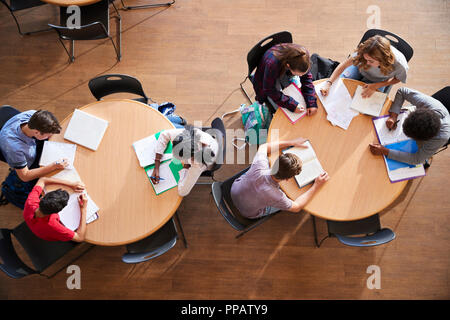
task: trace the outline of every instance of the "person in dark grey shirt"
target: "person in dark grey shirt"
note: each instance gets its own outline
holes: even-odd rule
[[[402,128],[405,135],[415,140],[418,146],[418,151],[415,153],[409,153],[396,150],[390,150],[379,144],[371,144],[370,147],[371,152],[376,155],[384,155],[391,159],[410,164],[422,164],[433,155],[436,151],[447,143],[450,137],[450,117],[449,112],[445,106],[439,101],[418,91],[404,87],[397,90],[397,92],[393,103],[389,111],[389,116],[386,122],[386,126],[390,129],[395,129],[398,115],[405,100],[416,106],[416,110],[410,113],[405,120]]]

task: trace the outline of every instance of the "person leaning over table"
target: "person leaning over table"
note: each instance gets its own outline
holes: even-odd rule
[[[331,86],[339,77],[359,80],[366,83],[361,94],[363,98],[369,97],[377,90],[383,92],[390,86],[400,82],[406,83],[407,73],[409,68],[405,57],[401,52],[391,45],[389,40],[379,35],[375,35],[362,43],[360,43],[354,53],[349,56],[345,61],[338,65],[321,91],[322,95],[327,96]]]
[[[152,182],[156,184],[160,181],[159,170],[162,156],[169,142],[172,141],[173,145],[173,155],[183,163],[183,168],[180,172],[180,179],[178,183],[178,192],[180,196],[187,196],[203,172],[212,168],[215,163],[218,153],[218,143],[211,135],[201,130],[190,125],[186,125],[185,129],[172,129],[162,131],[158,139],[157,143],[155,159],[155,167],[152,173]]]
[[[59,212],[68,204],[69,195],[67,191],[60,189],[46,193],[41,199],[40,197],[45,186],[52,184],[60,184],[70,187],[76,192],[82,192],[85,188],[84,184],[80,182],[72,182],[53,178],[42,177],[38,181],[30,193],[25,204],[23,215],[26,223],[32,232],[40,238],[49,241],[70,241],[81,242],[85,240],[86,224],[87,195],[83,194],[79,195],[79,202],[81,211],[80,218],[80,224],[77,230],[73,231],[65,227],[59,220]]]
[[[62,169],[68,165],[67,159],[62,159],[46,166],[39,167],[39,161],[42,150],[42,143],[54,134],[59,134],[61,130],[61,126],[56,118],[51,112],[44,110],[30,110],[18,114],[9,119],[2,128],[0,132],[0,149],[8,164],[11,168],[15,169],[19,179],[25,182],[31,181],[41,177],[55,170]]]
[[[268,154],[272,152],[277,152],[290,146],[303,147],[306,140],[302,138],[289,141],[277,141],[261,145],[258,150],[252,162],[250,169],[243,175],[234,181],[231,188],[231,197],[234,204],[241,214],[246,218],[254,219],[271,214],[279,210],[286,210],[292,212],[298,212],[306,205],[329,178],[328,174],[325,172],[316,178],[311,188],[294,200],[289,199],[286,195],[280,188],[279,183],[284,180],[288,180],[301,172],[302,166],[301,160],[295,155],[291,153],[287,153],[281,154],[275,162],[271,169],[269,166]]]
[[[290,84],[292,77],[296,76],[300,77],[301,89],[300,89],[306,103],[307,115],[314,115],[317,111],[317,98],[315,92],[312,75],[309,70],[311,65],[309,53],[305,47],[297,44],[287,43],[283,43],[274,46],[266,51],[258,65],[252,81],[256,96],[256,100],[261,104],[268,100],[273,105],[276,110],[279,106],[287,109],[293,112],[300,113],[305,110],[296,100],[284,94],[281,90]]]
[[[402,129],[405,135],[415,140],[418,146],[418,151],[415,153],[409,153],[396,150],[390,150],[379,144],[370,144],[369,146],[372,153],[376,155],[384,155],[391,159],[413,165],[425,163],[437,150],[447,143],[450,137],[450,117],[449,112],[441,102],[416,90],[403,87],[398,89],[394,100],[389,111],[389,116],[386,122],[386,126],[390,129],[396,129],[398,115],[405,100],[416,106],[416,110],[410,113],[404,121]]]

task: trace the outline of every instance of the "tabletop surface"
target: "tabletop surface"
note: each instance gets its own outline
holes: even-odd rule
[[[43,2],[59,6],[63,7],[67,7],[72,5],[83,6],[90,5],[98,2],[102,0],[40,0]]]
[[[318,217],[329,220],[344,221],[356,220],[365,218],[381,211],[394,201],[400,195],[408,181],[391,183],[388,177],[383,157],[372,155],[369,149],[369,143],[378,142],[372,121],[370,116],[361,114],[355,117],[347,130],[332,125],[326,118],[327,114],[318,98],[318,113],[310,117],[306,116],[293,125],[279,109],[275,114],[269,129],[268,140],[277,138],[274,129],[279,129],[278,134],[280,140],[288,140],[300,137],[307,138],[311,143],[324,170],[329,173],[330,178],[305,207],[304,210]],[[282,190],[293,200],[310,188],[310,186],[299,189],[294,178],[280,183]],[[358,84],[364,84],[358,81],[345,79],[344,82],[352,97]],[[392,102],[388,99],[383,107],[382,114],[386,113]],[[270,161],[271,165],[278,155],[271,155]]]
[[[108,121],[109,123],[104,136],[97,150],[93,151],[77,144],[74,166],[85,185],[89,195],[99,208],[99,219],[87,225],[86,241],[93,244],[110,246],[131,243],[141,239],[153,233],[166,223],[176,211],[182,199],[178,194],[176,187],[156,196],[144,169],[139,164],[136,154],[132,146],[134,142],[163,130],[174,128],[172,124],[160,113],[147,105],[133,100],[117,99],[94,102],[79,109]],[[72,143],[64,138],[64,134],[72,115],[72,113],[61,122],[62,130],[61,134],[52,136],[50,140],[61,142]]]

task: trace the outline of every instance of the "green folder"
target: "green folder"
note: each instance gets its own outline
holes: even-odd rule
[[[164,161],[160,164],[160,177],[166,180],[160,180],[159,184],[155,186],[149,177],[152,175],[153,171],[155,165],[153,164],[145,167],[144,169],[157,196],[158,195],[177,186],[180,178],[179,171],[183,168],[183,164],[177,158],[172,158],[172,159]],[[166,165],[168,163],[170,164],[168,165],[169,169],[168,172],[173,176],[168,176],[167,173],[164,173],[164,176],[161,176],[161,167]]]

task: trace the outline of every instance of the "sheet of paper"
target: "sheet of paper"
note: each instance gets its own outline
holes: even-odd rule
[[[55,178],[68,181],[75,182],[81,181],[81,179],[78,173],[75,168],[70,169],[66,168],[63,170],[62,170],[56,174],[53,175],[52,178]]]
[[[291,97],[298,102],[300,106],[302,106],[305,110],[304,112],[300,113],[295,113],[288,110],[284,108],[280,108],[288,118],[293,124],[295,123],[304,116],[306,115],[306,103],[303,96],[299,90],[301,90],[294,84],[290,84],[289,86],[282,90],[282,92],[286,95]]]
[[[285,153],[292,153],[298,156],[302,161],[304,163],[311,161],[316,158],[316,155],[309,141],[307,141],[303,144],[308,147],[306,148],[302,148],[296,147],[290,148],[282,152]]]
[[[371,115],[376,117],[380,116],[382,109],[387,97],[387,95],[376,90],[371,96],[367,98],[363,98],[361,94],[362,94],[363,88],[362,86],[358,85],[356,90],[350,107],[354,110],[358,111],[364,114]]]
[[[321,94],[320,90],[326,83],[325,81],[315,86],[316,93],[318,97],[322,103],[324,107],[327,112],[327,118],[333,125],[338,126],[346,130],[349,126],[353,118],[359,114],[359,113],[351,109],[350,106],[352,102],[352,98],[349,93],[345,85],[342,81],[342,79],[338,79],[338,80],[334,82],[330,88],[328,95],[325,97]]]
[[[409,139],[404,133],[402,127],[405,120],[408,114],[407,112],[403,112],[399,114],[398,118],[397,128],[394,130],[389,130],[386,125],[386,121],[389,117],[382,117],[373,120],[374,126],[380,142],[380,144],[384,145],[398,142]]]
[[[81,145],[95,151],[98,147],[103,137],[108,126],[108,121],[95,116],[81,110],[75,109],[64,135],[64,138],[68,140]]]
[[[178,184],[169,166],[170,165],[170,161],[161,164],[159,168],[159,174],[160,178],[164,178],[164,180],[160,180],[158,184],[153,184],[153,182],[151,182],[154,188],[157,195],[176,186]],[[148,170],[147,173],[150,179],[150,177],[151,173],[152,175],[153,170]]]
[[[44,141],[44,144],[39,164],[41,166],[45,166],[53,163],[64,158],[68,160],[69,164],[68,169],[73,169],[73,164],[75,159],[76,149],[76,144],[64,143],[60,142],[48,141]]]
[[[69,198],[68,204],[59,213],[60,221],[69,229],[73,231],[77,230],[79,226],[81,214],[78,199],[79,193],[72,193]],[[86,218],[86,222],[89,223],[97,219],[98,218],[97,213],[99,209],[97,205],[93,202],[89,195],[87,195],[88,200]]]
[[[155,156],[155,152],[157,144],[157,140],[154,134],[150,136],[145,138],[137,141],[132,144],[141,167],[145,167],[154,164]],[[172,153],[164,153],[162,157],[161,162],[172,158]]]

